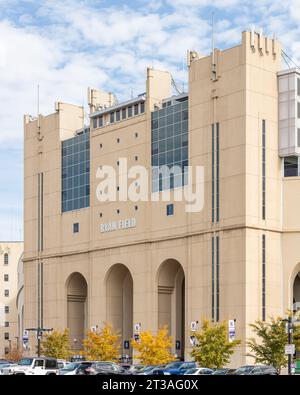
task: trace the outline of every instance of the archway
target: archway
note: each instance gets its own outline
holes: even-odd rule
[[[123,359],[132,358],[131,340],[133,336],[133,280],[129,270],[124,264],[115,264],[110,270],[107,276],[106,283],[107,304],[106,308],[107,314],[107,322],[112,325],[114,329],[120,332],[121,338],[121,355]]]
[[[157,290],[158,294],[158,328],[165,326],[169,327],[169,332],[175,341],[174,347],[174,351],[180,359],[184,359],[185,333],[185,277],[183,269],[180,263],[173,259],[169,259],[161,264],[158,274],[158,286]]]
[[[293,307],[294,311],[296,311],[300,310],[300,272],[298,272],[294,280],[293,285]]]
[[[80,273],[76,272],[70,275],[66,283],[67,291],[67,326],[70,330],[71,348],[74,350],[81,350],[87,324],[86,320],[87,316],[87,283],[84,277]]]

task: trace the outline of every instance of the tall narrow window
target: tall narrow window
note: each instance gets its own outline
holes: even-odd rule
[[[9,258],[8,253],[5,253],[4,256],[4,265],[8,265],[9,261]]]
[[[262,320],[265,321],[266,319],[266,236],[264,235],[262,235]]]
[[[214,237],[213,236],[211,241],[212,243],[211,248],[212,252],[211,261],[212,281],[212,309],[211,314],[212,312],[212,321],[214,321],[215,317],[215,281],[214,276],[215,278],[214,261],[214,257],[215,253],[214,249],[215,249]]]
[[[220,158],[219,149],[219,123],[217,123],[216,126],[216,222],[219,222],[219,156]]]
[[[216,321],[219,321],[219,287],[220,289],[219,284],[219,236],[217,236],[216,239]]]
[[[266,122],[264,119],[262,122],[262,219],[265,220],[266,218]]]
[[[215,219],[215,179],[215,150],[214,131],[214,125],[212,125],[212,223],[214,223]]]

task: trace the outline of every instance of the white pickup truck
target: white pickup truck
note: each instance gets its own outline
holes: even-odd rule
[[[59,371],[57,361],[55,358],[35,357],[27,357],[21,359],[18,364],[7,367],[2,369],[2,375],[58,375]]]

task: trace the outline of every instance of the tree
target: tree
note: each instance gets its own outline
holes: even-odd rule
[[[132,345],[134,349],[138,351],[137,357],[143,365],[154,365],[165,364],[173,361],[174,357],[171,352],[172,344],[172,338],[169,336],[167,327],[163,327],[158,331],[157,335],[153,335],[150,331],[144,331],[140,333],[140,337],[139,341],[132,340]]]
[[[265,364],[274,366],[279,372],[282,367],[286,367],[288,359],[285,353],[285,346],[287,343],[287,336],[285,326],[286,326],[281,317],[275,318],[271,316],[270,322],[267,322],[259,320],[249,326],[253,329],[256,336],[256,338],[253,337],[248,340],[247,345],[252,351],[246,355],[255,358],[255,363]]]
[[[196,362],[198,362],[199,366],[203,366],[214,369],[220,368],[229,363],[230,357],[234,352],[234,348],[241,343],[239,340],[229,341],[228,327],[227,322],[217,323],[211,323],[207,320],[203,320],[201,331],[198,331],[194,333],[196,339],[194,348],[191,353],[192,356]]]
[[[14,362],[18,362],[22,357],[22,353],[18,347],[17,344],[13,343],[10,348],[9,353],[4,355],[3,358],[4,358],[9,361]]]
[[[106,324],[101,330],[95,332],[93,331],[88,331],[85,338],[83,342],[84,349],[83,353],[88,360],[109,361],[113,361],[119,358],[120,352],[120,337],[119,333],[113,331],[112,325]]]
[[[294,327],[293,340],[293,344],[294,342],[297,351],[300,352],[300,326],[298,325]]]
[[[66,329],[62,332],[55,330],[50,333],[46,334],[41,342],[41,354],[47,357],[51,357],[59,359],[63,359],[68,360],[71,354],[70,347],[70,340],[69,331],[70,330]]]

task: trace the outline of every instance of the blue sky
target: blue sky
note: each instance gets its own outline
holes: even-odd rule
[[[216,47],[225,48],[240,43],[241,31],[248,29],[253,25],[263,29],[264,33],[272,36],[275,32],[289,54],[300,64],[300,0],[160,0],[112,1],[88,0],[44,0],[0,0],[0,201],[0,240],[17,240],[22,237],[23,183],[23,113],[36,114],[36,85],[40,85],[41,114],[51,113],[57,100],[86,105],[86,90],[88,86],[114,91],[120,101],[145,90],[145,72],[147,65],[169,70],[180,85],[186,81],[186,49],[193,49],[207,55],[210,51],[211,13],[215,13]]]

